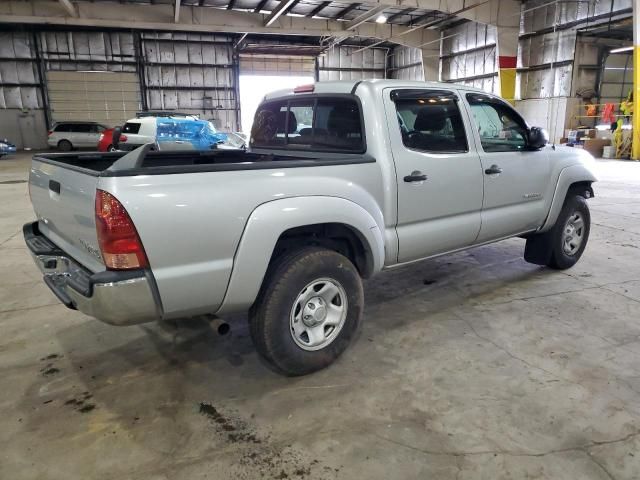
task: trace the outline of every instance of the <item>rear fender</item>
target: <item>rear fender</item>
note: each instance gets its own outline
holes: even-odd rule
[[[380,225],[369,212],[359,205],[343,198],[322,196],[290,198],[268,202],[257,207],[249,217],[234,257],[232,273],[222,305],[216,313],[223,314],[245,310],[252,305],[260,289],[277,242],[282,233],[292,228],[315,224],[338,223],[348,226],[357,233],[368,252],[367,257],[370,264],[367,268],[371,274],[381,271],[384,260],[384,242]],[[373,212],[381,220],[381,212]]]

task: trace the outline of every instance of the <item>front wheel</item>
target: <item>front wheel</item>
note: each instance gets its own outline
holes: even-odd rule
[[[590,212],[585,198],[578,195],[567,198],[553,229],[553,245],[552,254],[548,266],[555,269],[566,269],[572,267],[580,258],[583,253],[587,243],[590,231]]]
[[[570,195],[566,199],[562,209],[552,229],[542,234],[535,235],[527,240],[527,245],[525,249],[525,259],[531,263],[546,265],[554,269],[565,270],[575,265],[583,253],[589,237],[590,229],[590,212],[585,198],[579,195]]]
[[[357,270],[348,258],[334,251],[316,247],[306,247],[278,258],[270,268],[260,293],[250,312],[251,335],[259,353],[282,373],[292,376],[308,374],[327,367],[345,350],[357,332],[362,316],[364,297],[361,280]]]

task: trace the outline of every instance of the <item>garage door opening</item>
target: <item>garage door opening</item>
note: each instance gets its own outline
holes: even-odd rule
[[[249,75],[240,75],[240,83],[241,115],[242,131],[249,136],[254,116],[258,106],[266,94],[273,91],[281,89],[292,88],[301,85],[314,83],[314,76],[292,76],[258,75],[253,74]]]

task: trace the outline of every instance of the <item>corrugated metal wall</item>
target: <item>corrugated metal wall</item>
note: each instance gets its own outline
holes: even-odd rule
[[[600,99],[599,103],[615,103],[617,105],[622,101],[626,99],[633,86],[633,56],[631,52],[612,54],[608,55],[602,68],[600,90]]]
[[[591,19],[594,23],[607,21],[609,16],[631,7],[632,0],[592,0],[576,2],[551,2],[547,0],[529,0],[523,3],[518,54],[518,69],[516,93],[518,98],[528,99],[570,96],[576,43],[576,28],[586,26],[581,20]],[[497,92],[496,27],[469,22],[443,31],[444,39],[442,43],[441,74],[442,81],[452,81],[474,86],[490,92]]]
[[[0,109],[37,109],[42,108],[43,104],[39,89],[40,79],[33,44],[35,37],[27,32],[0,32]]]
[[[314,76],[315,68],[315,57],[311,56],[291,55],[261,54],[240,54],[240,74],[245,75],[263,75],[276,76],[280,75],[301,76]]]
[[[144,80],[149,110],[178,110],[182,112],[198,114],[204,119],[213,119],[217,128],[224,130],[237,130],[239,126],[238,71],[237,62],[234,58],[232,37],[223,35],[201,34],[143,32],[140,37],[143,56]]]
[[[400,46],[393,49],[388,58],[388,69],[390,78],[405,80],[411,80],[424,81],[424,73],[422,55],[422,51],[418,48]]]
[[[12,137],[22,146],[44,147],[46,143],[46,116],[48,112],[48,93],[41,85],[47,72],[110,72],[129,73],[138,79],[139,89],[137,109],[177,110],[198,114],[203,118],[213,119],[217,127],[226,130],[235,130],[239,127],[238,62],[233,53],[233,37],[228,35],[148,32],[48,31],[34,33],[16,30],[0,32],[0,107],[3,111],[0,125],[3,135]],[[16,119],[23,116],[35,116],[36,131],[30,126],[31,131],[19,132]],[[78,119],[92,118],[92,114],[85,109],[78,114]],[[56,121],[56,112],[52,112],[49,122]],[[63,117],[69,119],[69,111]]]
[[[380,48],[371,48],[357,53],[358,48],[352,47],[337,46],[330,49],[323,55],[318,58],[318,75],[320,81],[343,80],[356,80],[381,78],[386,78],[386,57],[388,50]]]
[[[498,88],[497,75],[496,48],[496,27],[473,22],[469,22],[443,31],[441,66],[441,79],[445,81],[460,83],[482,89],[488,92],[497,92]]]

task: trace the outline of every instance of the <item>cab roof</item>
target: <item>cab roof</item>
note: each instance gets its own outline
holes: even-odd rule
[[[376,90],[381,90],[385,88],[403,87],[428,88],[463,89],[469,91],[474,91],[480,93],[486,93],[485,91],[477,88],[459,84],[440,82],[409,81],[405,80],[381,79],[373,79],[369,80],[360,80],[316,82],[314,85],[313,92],[305,92],[308,93],[325,93],[348,94],[353,92],[355,87],[364,86],[366,85]],[[289,88],[275,91],[265,95],[264,100],[268,100],[296,94],[304,97],[305,93],[295,93],[294,89]]]

